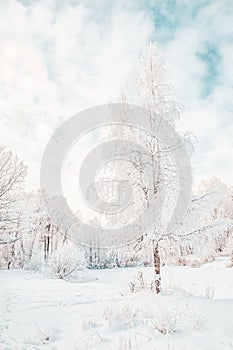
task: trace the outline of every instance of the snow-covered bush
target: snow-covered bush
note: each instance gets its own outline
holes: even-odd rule
[[[108,321],[109,325],[111,325],[114,313],[113,306],[111,305],[106,305],[104,308],[102,315],[103,319],[106,321]]]
[[[117,325],[124,328],[127,327],[132,327],[135,323],[136,322],[143,323],[143,317],[144,313],[136,307],[133,305],[128,304],[123,306],[119,305],[117,307],[113,307],[113,303],[105,306],[102,315],[102,317],[108,324],[110,326],[115,323],[114,327]]]
[[[41,250],[34,250],[32,254],[31,259],[26,261],[24,265],[24,269],[26,270],[35,271],[42,271],[44,267],[45,263],[44,260],[43,251]]]
[[[215,290],[212,286],[207,286],[204,291],[203,294],[203,298],[212,299],[214,298]]]
[[[178,310],[165,310],[165,309],[158,312],[158,313],[154,319],[150,321],[149,325],[153,330],[157,331],[162,334],[165,335],[172,333],[176,331],[178,327]]]
[[[139,308],[132,307],[128,305],[127,305],[120,309],[118,315],[117,315],[122,323],[123,321],[124,325],[131,325],[140,317],[140,313],[138,309]]]
[[[204,323],[206,320],[206,316],[202,312],[198,314],[197,314],[194,319],[193,322],[193,328],[195,332],[199,332],[201,328],[202,328]]]
[[[146,279],[142,271],[143,270],[140,270],[129,283],[129,286],[130,292],[135,293],[140,292],[146,290],[151,290],[151,285]]]
[[[186,256],[181,256],[176,259],[176,265],[183,266],[187,266],[195,268],[199,267],[203,265],[214,261],[216,257],[212,256],[202,256],[192,255],[188,255]]]
[[[49,260],[48,267],[48,271],[50,276],[62,279],[72,275],[75,276],[76,273],[81,270],[85,267],[85,261],[84,252],[77,246],[71,242],[66,242],[58,246],[57,250],[53,252]]]
[[[87,317],[83,317],[81,322],[81,326],[82,330],[85,330],[83,331],[93,329],[98,327],[98,324],[96,320],[94,319],[90,319]]]

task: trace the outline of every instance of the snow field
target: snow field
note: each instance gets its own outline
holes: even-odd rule
[[[146,349],[151,350],[221,350],[233,349],[233,328],[232,324],[233,306],[233,269],[226,268],[226,259],[223,258],[199,268],[169,266],[163,267],[162,272],[163,292],[158,296],[154,294],[147,288],[138,293],[130,293],[128,284],[141,269],[147,286],[153,275],[153,268],[128,268],[94,271],[88,271],[85,277],[78,282],[53,279],[47,279],[37,273],[31,273],[19,270],[5,271],[0,271],[0,350],[27,350],[41,349],[62,350],[70,349],[87,350],[91,349],[136,350]]]

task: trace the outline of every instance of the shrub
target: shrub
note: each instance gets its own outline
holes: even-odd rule
[[[151,290],[151,286],[146,279],[142,271],[140,270],[129,283],[129,286],[130,292],[137,293],[135,292],[140,292],[146,290]]]
[[[200,267],[205,264],[212,262],[215,260],[214,256],[204,256],[200,257],[195,255],[188,255],[186,256],[181,256],[177,258],[176,263],[179,266],[187,266],[195,268]]]
[[[32,254],[31,259],[26,261],[24,264],[23,268],[26,270],[33,271],[41,271],[44,267],[44,262],[43,251],[41,250],[34,250]]]
[[[81,270],[85,267],[85,263],[84,252],[80,250],[77,246],[70,242],[66,242],[60,245],[57,250],[53,252],[49,260],[49,272],[52,276],[57,278],[62,279],[75,274],[76,272]]]

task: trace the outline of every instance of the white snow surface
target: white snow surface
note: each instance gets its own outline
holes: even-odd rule
[[[119,268],[107,270],[88,271],[86,277],[80,281],[68,281],[46,278],[40,274],[18,270],[0,271],[0,350],[30,349],[73,350],[103,349],[124,350],[224,350],[233,349],[233,268],[226,268],[226,258],[220,258],[214,262],[198,268],[171,266],[162,267],[162,274],[163,292],[159,295],[155,295],[149,289],[138,293],[131,293],[129,289],[129,282],[141,269],[149,284],[153,276],[153,268]]]

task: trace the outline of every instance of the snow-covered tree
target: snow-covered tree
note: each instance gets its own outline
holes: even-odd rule
[[[193,136],[189,133],[180,134],[174,141],[169,133],[165,144],[156,135],[160,124],[156,121],[165,119],[174,129],[182,108],[175,99],[172,88],[166,79],[166,71],[154,45],[150,44],[145,50],[136,76],[128,87],[127,92],[123,95],[122,99],[125,104],[120,112],[126,121],[128,103],[138,104],[146,108],[147,112],[146,117],[149,121],[149,129],[144,134],[130,126],[112,127],[109,133],[109,138],[125,138],[143,145],[143,149],[124,149],[124,153],[128,155],[128,164],[112,166],[112,172],[117,175],[120,182],[124,173],[135,191],[134,202],[143,202],[149,211],[151,199],[158,200],[162,188],[165,192],[162,210],[153,227],[139,237],[134,247],[136,251],[143,249],[149,245],[153,252],[153,262],[155,274],[153,289],[158,293],[160,292],[160,269],[161,265],[160,254],[163,240],[168,240],[176,242],[187,242],[192,237],[198,239],[210,232],[215,233],[228,228],[230,222],[220,213],[216,216],[212,215],[216,211],[215,204],[219,195],[216,188],[210,192],[206,189],[191,197],[191,192],[188,206],[184,217],[179,219],[175,230],[167,231],[167,223],[172,213],[179,192],[185,184],[186,178],[181,179],[179,172],[173,161],[173,153],[183,147],[191,155],[193,148]],[[129,213],[140,215],[140,211],[136,212],[130,211],[126,215],[121,214],[116,219],[122,224],[127,223]],[[153,215],[157,216],[156,210]],[[220,202],[218,201],[220,211]]]
[[[152,245],[155,275],[154,286],[156,293],[160,293],[160,266],[159,243],[164,239],[169,237],[171,233],[166,230],[167,223],[172,214],[177,196],[180,190],[179,175],[178,168],[174,165],[173,152],[177,150],[185,144],[192,147],[192,141],[188,134],[175,139],[169,133],[166,136],[168,140],[162,140],[156,136],[163,120],[165,120],[174,128],[181,111],[181,107],[174,98],[173,90],[167,80],[165,68],[157,52],[155,45],[150,44],[145,50],[139,65],[138,73],[128,88],[129,93],[123,96],[124,101],[141,105],[147,110],[145,118],[147,118],[146,125],[149,126],[146,133],[142,133],[138,130],[132,129],[128,130],[128,139],[134,140],[143,146],[143,150],[125,150],[129,157],[130,161],[128,167],[128,177],[136,190],[137,195],[134,200],[138,202],[143,201],[147,210],[156,210],[150,207],[150,203],[157,200],[158,202],[161,194],[161,190],[165,192],[165,198],[161,199],[163,202],[163,208],[160,217],[156,220],[156,224],[147,232],[141,236],[135,246],[136,251],[143,245],[148,244]],[[118,169],[118,175],[122,169]],[[153,216],[157,216],[156,211]],[[126,110],[122,112],[126,114]]]
[[[3,147],[0,147],[0,230],[1,234],[0,239],[0,243],[7,241],[8,237],[5,241],[4,237],[4,233],[10,230],[18,221],[18,217],[19,213],[17,212],[15,204],[20,198],[21,192],[24,184],[24,180],[26,175],[26,168],[23,163],[19,160],[17,156],[13,155],[11,151],[9,151]]]

